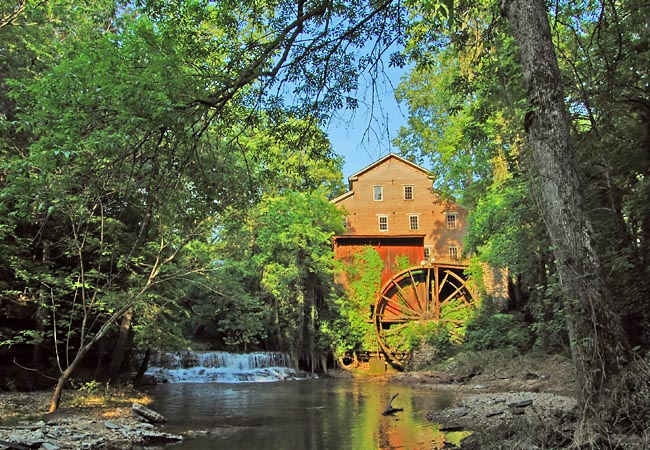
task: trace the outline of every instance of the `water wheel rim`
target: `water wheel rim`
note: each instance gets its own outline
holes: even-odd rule
[[[453,267],[431,265],[408,268],[396,274],[387,281],[377,295],[373,311],[373,323],[378,343],[386,358],[393,364],[399,367],[404,365],[402,352],[389,342],[413,321],[429,321],[433,320],[439,323],[456,324],[460,319],[444,317],[443,307],[451,304],[455,300],[459,299],[460,303],[452,308],[451,313],[460,312],[476,306],[474,290],[462,272],[465,266]]]

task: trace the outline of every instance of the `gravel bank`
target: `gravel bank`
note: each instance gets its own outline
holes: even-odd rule
[[[428,420],[440,423],[446,426],[456,426],[465,429],[474,429],[493,426],[521,418],[549,423],[556,420],[560,416],[573,413],[576,407],[576,399],[569,397],[550,393],[528,392],[503,392],[501,393],[489,393],[471,394],[461,397],[457,403],[440,411],[431,411],[426,414]]]

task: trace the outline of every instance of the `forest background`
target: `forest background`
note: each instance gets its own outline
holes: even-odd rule
[[[408,122],[393,143],[406,158],[432,166],[436,188],[459,199],[471,212],[467,246],[473,258],[509,270],[512,285],[510,309],[521,314],[505,315],[487,306],[469,327],[466,346],[516,345],[521,350],[570,351],[576,363],[583,416],[582,436],[606,435],[620,402],[634,401],[640,418],[650,409],[634,362],[650,348],[648,297],[650,245],[650,101],[648,96],[650,5],[641,1],[544,1],[318,2],[101,1],[87,2],[20,0],[0,5],[0,230],[1,350],[5,366],[3,385],[17,387],[26,368],[58,378],[52,409],[58,408],[61,390],[78,368],[109,367],[101,376],[116,380],[123,373],[125,349],[197,346],[235,350],[270,349],[288,351],[300,366],[319,371],[331,357],[367,345],[366,301],[376,285],[361,276],[349,296],[332,282],[338,267],[332,257],[330,236],[342,232],[343,215],[327,201],[344,191],[340,158],[333,153],[324,130],[334,111],[358,108],[358,76],[379,77],[383,61],[410,70],[397,89],[397,98],[408,110]],[[629,419],[630,433],[645,425]],[[373,266],[372,256],[357,264]]]

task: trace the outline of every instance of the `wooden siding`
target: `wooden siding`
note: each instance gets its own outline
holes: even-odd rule
[[[381,258],[384,262],[384,268],[381,281],[382,286],[396,273],[405,267],[399,267],[399,257],[404,257],[408,258],[409,265],[417,265],[424,259],[423,246],[423,242],[424,236],[395,236],[391,237],[371,236],[338,236],[334,238],[335,258],[347,262],[351,262],[354,255],[360,253],[365,246],[370,246],[377,250]]]
[[[391,154],[350,177],[350,191],[332,202],[349,212],[346,218],[347,231],[344,235],[381,236],[416,236],[425,235],[421,245],[431,247],[431,256],[437,260],[449,258],[450,247],[457,247],[459,257],[463,251],[463,238],[466,231],[467,211],[455,202],[442,199],[432,188],[432,179],[426,170],[396,155]],[[456,214],[456,229],[447,229],[447,214]],[[385,216],[388,220],[388,231],[379,231],[379,216]],[[373,196],[375,186],[381,186],[383,193],[382,200],[375,200]],[[412,199],[404,200],[404,186],[412,186]],[[415,230],[410,229],[410,216],[417,216],[419,228]]]

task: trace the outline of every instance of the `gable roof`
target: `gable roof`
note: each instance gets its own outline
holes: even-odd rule
[[[338,204],[339,203],[347,198],[348,198],[354,195],[354,193],[350,188],[350,190],[343,194],[335,198],[330,200],[330,203]]]
[[[433,175],[429,171],[418,165],[394,153],[390,153],[373,163],[348,177],[349,189],[352,190],[353,182],[357,181],[359,176],[366,172],[367,172],[384,163],[390,159],[395,159],[420,171],[425,174],[431,179],[433,179]]]

